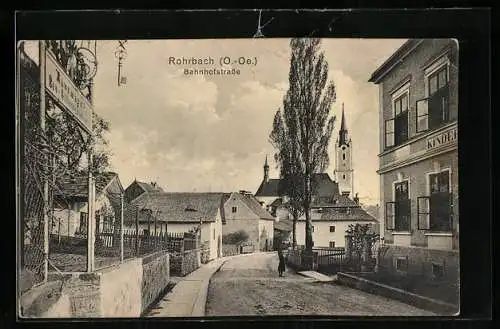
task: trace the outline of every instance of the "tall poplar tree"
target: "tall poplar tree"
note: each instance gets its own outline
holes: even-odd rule
[[[298,210],[294,215],[303,212],[306,218],[305,233],[305,252],[304,263],[308,268],[312,268],[312,224],[310,210],[312,199],[312,188],[311,183],[313,174],[323,172],[329,165],[328,147],[334,126],[335,116],[330,115],[330,109],[336,97],[335,88],[333,81],[328,81],[328,64],[323,53],[320,49],[321,40],[314,38],[295,38],[290,41],[291,55],[289,78],[289,87],[283,102],[283,108],[276,112],[270,137],[270,141],[276,149],[275,158],[279,164],[282,181],[282,193],[288,196],[291,207]]]

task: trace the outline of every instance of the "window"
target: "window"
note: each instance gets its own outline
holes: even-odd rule
[[[394,202],[386,202],[386,226],[388,230],[393,230],[402,232],[406,232],[410,231],[410,209],[409,188],[408,181],[402,181],[394,184]]]
[[[213,239],[215,240],[216,239],[216,235],[215,228],[213,230]]]
[[[409,94],[406,90],[405,92],[396,98],[393,99],[393,109],[394,117],[390,119],[385,121],[385,144],[386,148],[398,145],[404,142],[408,139],[408,116],[409,98]]]
[[[330,226],[330,232],[335,232],[335,226]]]
[[[80,224],[79,228],[78,233],[82,234],[86,234],[87,233],[88,219],[88,214],[84,212],[81,212],[80,215]]]
[[[434,263],[431,264],[432,268],[432,274],[435,279],[439,279],[443,278],[444,274],[444,266],[440,264]]]
[[[346,177],[345,173],[344,175],[343,173],[343,179],[347,178]]]
[[[311,231],[314,232],[314,226],[311,226]]]
[[[345,160],[345,153],[342,154],[343,160]]]
[[[232,213],[236,213],[237,212],[237,208],[238,207],[234,206],[232,208]]]
[[[395,266],[397,271],[406,272],[407,272],[408,268],[408,258],[406,257],[398,257],[397,259],[396,257]]]
[[[433,173],[428,175],[429,191],[429,195],[420,197],[418,199],[418,229],[425,230],[443,232],[447,232],[451,231],[452,217],[452,195],[450,192],[450,174],[449,170],[445,170],[438,173]]]
[[[449,97],[448,76],[448,68],[446,64],[438,70],[427,77],[428,87],[428,97],[417,101],[416,105],[417,113],[417,132],[420,132],[434,129],[450,121]]]
[[[148,229],[144,229],[143,232],[143,234],[147,236],[148,234],[149,236],[149,230]]]
[[[329,244],[330,249],[331,248],[335,248],[335,241],[330,241]]]

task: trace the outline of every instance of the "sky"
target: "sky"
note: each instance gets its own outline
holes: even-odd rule
[[[109,142],[112,154],[112,170],[118,173],[124,188],[135,179],[148,182],[155,181],[167,191],[176,192],[225,192],[243,190],[255,192],[262,181],[264,159],[268,154],[271,178],[278,177],[279,171],[273,158],[274,150],[269,140],[274,114],[282,105],[287,88],[290,57],[290,39],[258,39],[155,40],[129,40],[126,45],[128,57],[123,61],[122,74],[128,79],[125,85],[117,86],[118,62],[114,54],[119,42],[99,40],[97,44],[98,71],[95,78],[94,111],[110,122]],[[342,103],[344,103],[347,127],[353,144],[354,189],[365,204],[377,204],[379,199],[378,156],[378,87],[368,81],[372,72],[406,41],[402,39],[323,39],[321,46],[327,60],[329,69],[328,79],[334,81],[337,96],[330,113],[337,117],[329,149],[330,165],[326,172],[333,178],[335,159],[335,141],[338,135]],[[225,68],[239,68],[240,75],[205,76],[184,74],[184,68],[219,68],[220,58],[228,56],[233,61],[241,57],[252,59],[256,65],[231,64]],[[169,63],[169,57],[182,58],[214,58],[215,65],[178,65]],[[26,52],[37,62],[37,42],[26,43]]]

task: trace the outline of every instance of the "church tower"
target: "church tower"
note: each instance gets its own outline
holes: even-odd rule
[[[336,154],[336,163],[334,172],[334,176],[339,186],[340,193],[345,194],[349,193],[352,198],[354,192],[353,183],[353,175],[354,173],[352,167],[352,143],[350,137],[348,136],[348,132],[345,120],[344,108],[344,104],[342,104],[342,109],[341,126],[339,130],[339,135],[335,146]]]

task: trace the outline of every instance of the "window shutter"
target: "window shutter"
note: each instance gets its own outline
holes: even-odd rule
[[[416,109],[417,113],[416,118],[417,122],[416,123],[416,128],[417,132],[420,132],[425,131],[429,129],[429,123],[428,102],[428,98],[423,99],[419,100],[416,103]]]
[[[417,200],[417,204],[418,224],[418,229],[421,230],[429,230],[430,228],[430,197],[425,196],[423,197],[418,197]]]
[[[390,119],[385,121],[385,146],[386,148],[394,146],[394,119]]]
[[[395,226],[395,202],[386,202],[385,217],[385,222],[387,231],[388,230],[394,230]]]

